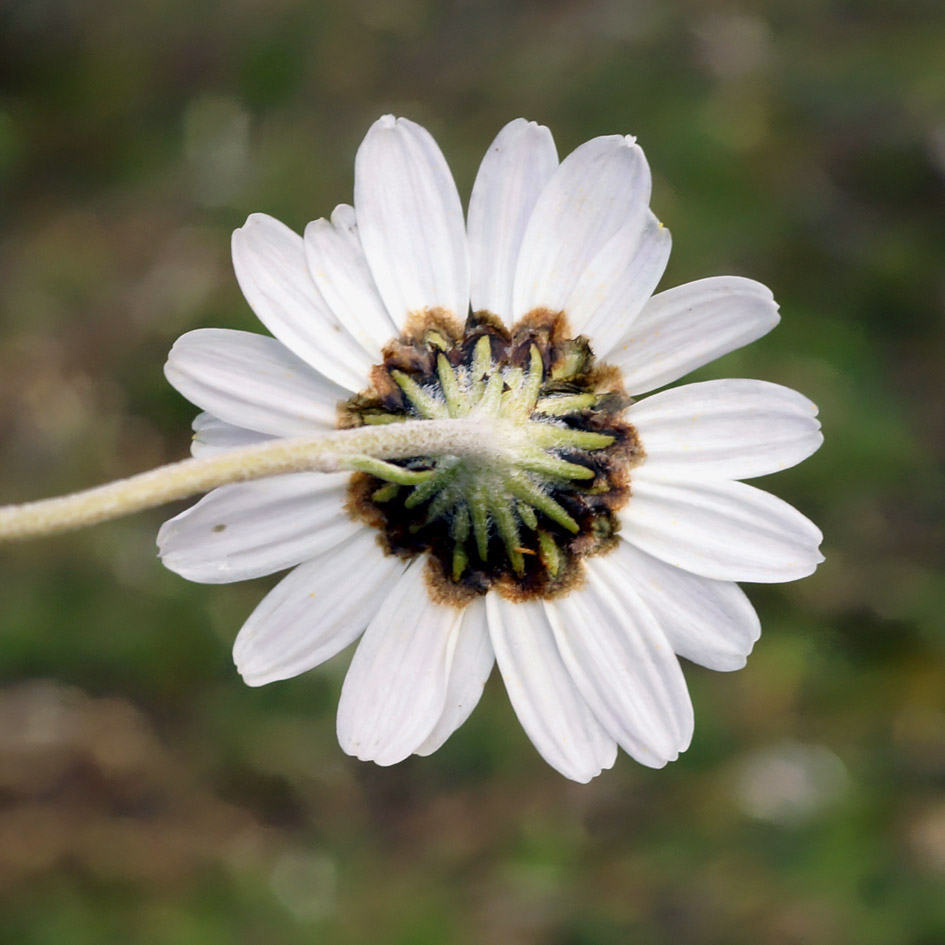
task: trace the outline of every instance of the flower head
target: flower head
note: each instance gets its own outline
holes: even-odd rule
[[[548,129],[519,119],[504,127],[482,160],[465,223],[453,178],[433,138],[416,123],[386,116],[371,127],[356,158],[354,203],[308,225],[303,239],[271,217],[255,214],[233,236],[233,262],[245,297],[274,337],[227,330],[191,331],[175,344],[165,369],[171,384],[204,411],[195,419],[194,455],[342,427],[452,418],[469,425],[471,448],[363,461],[357,473],[297,473],[219,488],[163,526],[158,540],[165,565],[193,581],[230,582],[293,568],[259,605],[236,637],[235,663],[250,686],[304,673],[361,637],[344,684],[338,715],[339,741],[348,753],[385,765],[435,750],[469,716],[496,661],[516,713],[542,757],[570,778],[585,782],[613,764],[618,745],[643,764],[659,768],[689,746],[693,711],[677,655],[720,671],[741,668],[760,631],[757,616],[736,581],[781,582],[809,575],[820,561],[818,529],[785,502],[740,481],[786,468],[811,454],[822,443],[813,403],[788,388],[755,380],[708,381],[633,400],[770,331],[779,318],[769,290],[738,276],[706,279],[653,295],[669,256],[670,234],[649,210],[650,174],[643,153],[631,137],[595,137],[560,162]]]

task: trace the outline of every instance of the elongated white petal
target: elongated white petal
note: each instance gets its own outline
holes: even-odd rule
[[[728,379],[691,384],[658,393],[632,405],[626,417],[637,429],[646,454],[646,461],[639,471],[645,478],[698,479],[740,479],[763,475],[793,466],[812,454],[823,442],[816,405],[798,392],[783,386],[758,380]]]
[[[471,271],[471,303],[474,311],[488,310],[510,323],[512,316],[512,297],[516,267],[524,233],[538,197],[558,166],[557,153],[551,133],[546,127],[517,118],[505,126],[490,146],[480,166],[471,194],[468,213],[468,234]]]
[[[403,571],[405,566],[399,558],[382,554],[373,530],[361,529],[341,544],[299,565],[268,593],[244,624],[234,644],[233,656],[237,667],[247,684],[255,686],[293,677],[324,662],[349,645],[362,633]],[[356,583],[357,593],[352,593],[352,582]]]
[[[338,205],[332,215],[331,221],[320,219],[308,224],[304,236],[306,256],[311,275],[320,293],[333,312],[369,355],[372,363],[380,363],[382,348],[398,333],[377,290],[361,246],[353,208],[346,205]]]
[[[545,760],[568,778],[585,783],[613,764],[616,757],[616,742],[604,729],[575,685],[558,652],[550,625],[540,602],[514,603],[491,591],[486,597],[489,630],[498,664],[511,702],[526,733]]]
[[[356,155],[354,199],[361,242],[376,285],[396,326],[401,327],[410,312],[441,306],[463,321],[469,307],[469,266],[462,207],[453,178],[439,147],[427,131],[411,121],[387,115],[372,124]]]
[[[534,308],[545,307],[555,311],[564,309],[582,273],[615,234],[628,227],[642,226],[649,201],[651,186],[650,173],[642,151],[630,137],[608,136],[593,139],[580,146],[564,160],[540,195],[526,229],[520,252],[513,293],[513,315],[518,319]]]
[[[608,557],[620,569],[624,581],[634,589],[651,612],[677,654],[713,670],[730,671],[742,668],[761,631],[759,618],[747,597],[735,583],[704,578],[659,560],[633,546],[629,541],[622,541]]]
[[[587,335],[596,354],[603,358],[618,343],[651,296],[663,274],[670,254],[671,244],[670,233],[651,212],[644,214],[642,227],[637,220],[617,232],[591,261],[579,278],[565,305],[565,309],[574,332]]]
[[[205,411],[196,416],[192,424],[194,433],[191,445],[191,452],[194,457],[206,457],[272,440],[276,437],[227,423]]]
[[[383,765],[395,764],[415,752],[428,736],[443,713],[462,611],[457,608],[435,603],[430,598],[426,584],[426,564],[423,558],[414,561],[396,583],[369,624],[353,658],[342,689],[337,722],[339,743],[348,754]]]
[[[335,428],[337,421],[336,404],[347,396],[344,390],[314,371],[275,339],[246,332],[223,329],[199,329],[182,335],[172,347],[165,365],[165,374],[169,382],[191,402],[230,424],[276,436],[298,436]]]
[[[663,631],[609,555],[587,561],[587,587],[564,598],[544,603],[563,660],[580,692],[609,734],[635,759],[651,767],[661,767],[689,746],[693,730],[693,711],[686,684],[677,659]]]
[[[608,360],[622,370],[628,392],[634,395],[646,392],[674,381],[695,369],[766,334],[779,320],[777,306],[769,289],[761,284],[741,277],[724,276],[705,279],[685,284],[653,296],[631,324],[629,330],[608,353]]]
[[[373,362],[322,298],[309,273],[302,238],[279,221],[264,214],[252,214],[243,226],[235,231],[232,238],[232,254],[235,273],[244,295],[260,321],[291,351],[326,377],[350,391],[357,391],[366,386],[367,374]]]
[[[622,536],[636,546],[668,563],[716,580],[773,583],[794,580],[812,573],[823,558],[818,549],[822,534],[816,526],[790,505],[768,493],[743,483],[722,481],[697,484],[655,481],[634,475],[631,499],[621,514]]]
[[[334,547],[363,526],[353,521],[345,509],[348,474],[294,473],[250,482],[227,485],[214,490],[190,508],[163,524],[158,535],[159,552],[165,566],[190,580],[202,583],[227,583],[258,577],[288,568]]]
[[[489,637],[485,601],[480,596],[464,609],[451,666],[443,712],[430,734],[416,750],[418,755],[429,755],[438,749],[456,729],[464,723],[478,703],[495,661],[492,645]]]

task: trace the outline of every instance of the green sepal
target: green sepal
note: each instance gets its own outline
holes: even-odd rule
[[[391,376],[402,390],[410,403],[424,419],[448,419],[449,413],[446,404],[433,397],[422,388],[409,376],[398,370],[391,370]]]
[[[458,582],[466,568],[469,560],[467,552],[464,545],[460,544],[456,544],[453,549],[452,562],[452,581]]]
[[[556,477],[562,479],[585,480],[591,480],[595,478],[594,471],[585,466],[566,461],[537,448],[521,449],[516,456],[516,466],[542,475]]]
[[[405,468],[389,462],[372,457],[366,456],[351,455],[340,459],[339,464],[346,468],[367,473],[383,480],[400,485],[416,485],[426,481],[433,475],[433,470],[414,470]]]
[[[512,494],[569,531],[576,534],[580,529],[579,525],[557,501],[545,493],[532,482],[522,476],[510,478],[507,482],[507,487]]]
[[[539,543],[539,555],[543,565],[553,578],[557,578],[561,569],[562,559],[562,553],[554,539],[547,531],[540,531],[538,535]]]
[[[535,412],[550,416],[560,416],[577,412],[594,407],[598,397],[590,392],[580,394],[564,394],[557,396],[548,396],[540,398],[535,405]]]
[[[389,502],[396,497],[400,487],[397,483],[389,482],[383,486],[374,491],[371,496],[372,500],[379,503]]]
[[[526,438],[529,443],[545,449],[574,449],[592,451],[607,448],[615,442],[615,436],[594,431],[581,430],[550,423],[533,422],[528,425],[528,430]]]

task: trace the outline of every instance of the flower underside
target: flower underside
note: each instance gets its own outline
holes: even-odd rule
[[[549,598],[568,592],[581,581],[583,557],[608,551],[616,541],[617,515],[629,497],[629,470],[644,456],[635,429],[621,418],[629,402],[617,370],[596,363],[585,337],[571,338],[563,313],[535,309],[510,329],[487,311],[470,315],[464,327],[442,309],[413,316],[401,336],[383,349],[384,361],[372,370],[370,388],[342,405],[342,427],[423,419],[467,418],[487,424],[495,434],[496,449],[487,455],[418,456],[396,461],[367,461],[349,486],[349,509],[355,516],[380,529],[385,552],[409,559],[428,552],[428,586],[436,600],[461,606],[493,587],[511,599]]]

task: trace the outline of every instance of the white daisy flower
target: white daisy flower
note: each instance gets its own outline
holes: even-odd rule
[[[653,295],[670,253],[670,234],[649,210],[650,170],[633,137],[599,136],[560,161],[548,129],[520,119],[506,125],[488,150],[473,187],[467,222],[447,163],[430,134],[416,123],[387,116],[374,123],[356,155],[354,203],[308,225],[303,239],[273,218],[255,213],[233,236],[233,258],[239,286],[271,337],[231,330],[193,330],[174,344],[165,371],[172,385],[204,411],[195,420],[194,455],[208,455],[268,439],[409,419],[478,418],[494,429],[495,447],[480,453],[365,461],[362,473],[295,473],[218,488],[163,526],[158,539],[164,564],[191,581],[225,583],[293,569],[260,603],[235,639],[234,661],[248,685],[259,685],[302,674],[361,638],[343,684],[338,715],[338,739],[347,753],[385,765],[435,751],[472,712],[496,661],[518,718],[540,754],[565,776],[584,783],[615,762],[617,745],[646,766],[661,767],[690,745],[694,715],[677,655],[719,671],[741,668],[760,631],[757,615],[736,582],[783,582],[809,575],[820,561],[820,531],[789,504],[740,481],[792,466],[822,443],[814,404],[789,388],[751,379],[694,383],[631,401],[766,333],[778,322],[777,305],[765,286],[740,277],[708,278]]]

